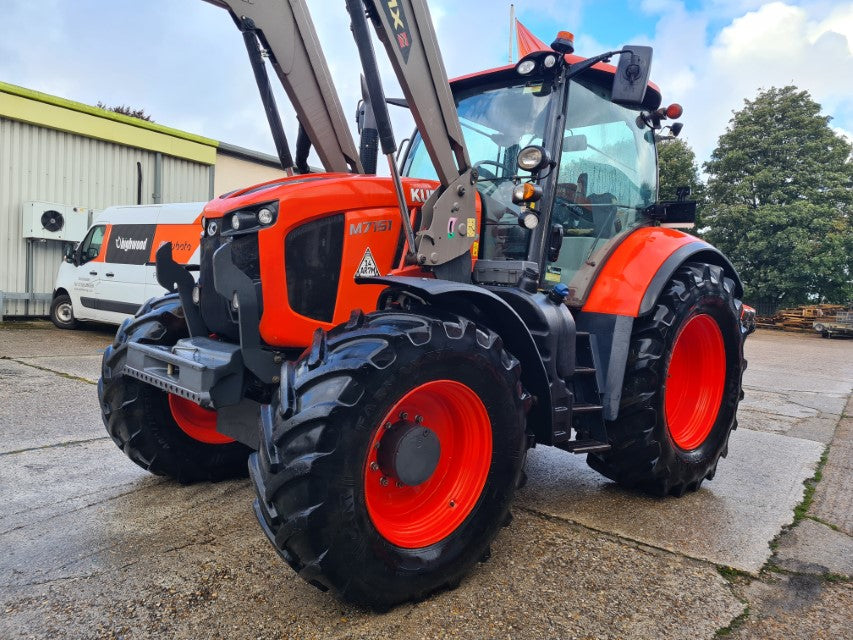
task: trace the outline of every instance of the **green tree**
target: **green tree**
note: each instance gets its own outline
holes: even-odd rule
[[[151,116],[145,113],[144,109],[137,109],[124,105],[118,105],[111,107],[107,106],[105,103],[99,101],[96,106],[101,109],[109,111],[151,122],[154,122]]]
[[[658,145],[659,175],[659,200],[677,200],[677,188],[685,186],[690,187],[691,193],[688,199],[697,200],[697,229],[701,223],[701,205],[704,195],[704,186],[699,177],[695,154],[687,142],[679,138],[663,139]]]
[[[852,298],[853,228],[850,221],[853,208],[853,167],[850,144],[829,127],[830,117],[821,115],[821,108],[806,91],[787,86],[761,91],[753,101],[745,100],[744,108],[735,113],[705,168],[709,176],[704,222],[707,227],[706,237],[728,255],[744,280],[747,301],[783,306],[814,302],[847,302]]]

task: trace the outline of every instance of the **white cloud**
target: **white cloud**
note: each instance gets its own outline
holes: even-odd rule
[[[744,98],[753,99],[759,90],[792,84],[807,91],[822,105],[824,113],[835,114],[840,122],[853,123],[853,55],[850,50],[853,43],[853,4],[826,13],[820,5],[795,6],[779,2],[773,2],[735,18],[706,46],[701,35],[706,15],[675,12],[661,18],[655,38],[655,61],[653,76],[659,79],[666,101],[680,102],[685,108],[685,131],[700,161],[708,158],[734,111],[742,108]]]

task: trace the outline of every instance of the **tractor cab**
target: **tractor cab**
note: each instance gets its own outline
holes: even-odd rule
[[[561,63],[554,53],[537,52],[522,59],[517,65],[462,78],[450,83],[472,166],[476,169],[476,185],[481,207],[481,230],[473,279],[481,284],[514,284],[525,265],[535,268],[545,289],[561,283],[569,287],[569,304],[581,305],[586,296],[602,258],[637,227],[654,223],[650,208],[657,201],[657,167],[654,130],[648,118],[660,105],[660,93],[650,84],[641,104],[621,104],[611,99],[615,68],[598,65],[570,77],[574,65]],[[416,134],[403,165],[405,176],[436,179],[435,170],[420,135]]]

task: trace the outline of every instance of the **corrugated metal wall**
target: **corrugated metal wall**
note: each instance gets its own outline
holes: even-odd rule
[[[0,118],[0,291],[26,293],[26,262],[27,241],[21,237],[21,206],[25,201],[42,201],[101,210],[112,205],[137,204],[137,162],[142,165],[142,204],[152,204],[154,191],[155,153],[11,120]],[[209,199],[210,166],[163,155],[162,202],[189,202]],[[33,240],[31,247],[33,254],[33,293],[51,293],[63,252],[62,243]],[[44,303],[29,304],[8,301],[4,315],[47,315],[49,306]]]

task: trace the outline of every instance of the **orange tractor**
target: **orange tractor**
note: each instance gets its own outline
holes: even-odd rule
[[[199,281],[172,260],[168,243],[157,251],[158,280],[175,293],[148,302],[122,326],[104,356],[99,395],[106,429],[130,459],[148,470],[188,482],[252,474],[259,523],[278,553],[307,582],[354,602],[384,608],[456,583],[483,557],[508,514],[529,447],[546,445],[585,455],[590,466],[622,485],[661,495],[691,492],[713,477],[734,426],[744,368],[743,341],[754,325],[737,274],[727,259],[707,243],[674,228],[692,223],[695,202],[658,202],[656,145],[664,120],[680,116],[678,105],[662,108],[659,88],[647,83],[652,49],[633,45],[586,59],[572,55],[571,34],[561,33],[551,46],[528,54],[516,64],[448,82],[425,0],[346,0],[365,75],[361,152],[356,151],[306,8],[297,0],[211,0],[228,9],[244,36],[283,165],[291,176],[221,196],[207,205],[200,223],[201,261]],[[404,92],[418,129],[399,164],[369,31],[372,22]],[[290,155],[266,77],[263,50],[283,83],[300,124],[295,161]],[[327,172],[309,173],[306,156],[313,145]],[[374,176],[379,144],[392,176]]]

